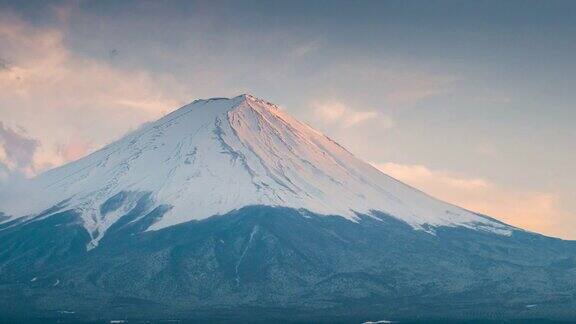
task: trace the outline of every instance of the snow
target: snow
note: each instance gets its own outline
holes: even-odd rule
[[[248,241],[236,265],[235,269],[235,273],[236,277],[235,280],[238,286],[240,283],[240,279],[239,268],[252,242],[253,242],[254,236],[259,230],[259,228],[256,224],[253,228]]]
[[[230,99],[224,98],[197,100],[138,130],[86,157],[40,175],[29,182],[29,194],[16,200],[4,211],[15,217],[33,215],[62,202],[66,205],[66,209],[74,209],[82,215],[84,225],[94,238],[91,247],[95,247],[108,228],[133,207],[141,195],[129,195],[120,209],[101,216],[100,206],[107,200],[120,192],[150,193],[154,203],[149,206],[150,211],[162,203],[174,207],[148,229],[157,230],[187,221],[202,219],[254,204],[291,207],[325,215],[338,215],[353,221],[359,221],[357,213],[370,214],[374,211],[383,212],[405,221],[416,229],[429,230],[430,226],[461,226],[507,235],[511,232],[509,227],[458,207],[437,200],[386,175],[353,155],[326,136],[288,115],[277,106],[249,95],[242,95]]]

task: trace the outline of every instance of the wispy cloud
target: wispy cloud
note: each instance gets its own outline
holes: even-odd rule
[[[78,159],[84,156],[95,148],[95,146],[92,141],[79,138],[74,138],[65,143],[61,143],[58,147],[57,151],[58,155],[62,157],[63,161],[73,161]]]
[[[394,80],[393,85],[386,94],[384,99],[391,106],[413,105],[423,100],[445,94],[448,92],[452,84],[456,82],[456,78],[446,75],[435,75],[424,73],[405,72],[398,74],[398,78]]]
[[[8,172],[10,170],[27,173],[28,174],[33,173],[33,158],[39,144],[37,140],[31,138],[21,130],[16,130],[3,126],[5,125],[0,121],[0,164],[4,164],[4,172]]]
[[[316,81],[319,92],[329,93],[335,95],[348,94],[347,98],[360,102],[367,100],[375,101],[388,109],[395,109],[414,105],[428,99],[450,93],[458,79],[445,71],[429,71],[399,59],[395,60],[379,60],[354,57],[344,63],[340,62],[331,66],[324,74],[320,75]]]
[[[554,236],[569,238],[576,236],[576,216],[563,208],[560,197],[557,193],[545,192],[536,192],[510,188],[496,184],[483,178],[473,177],[443,170],[434,170],[422,165],[409,165],[393,163],[374,163],[373,165],[389,175],[420,189],[442,200],[461,206],[470,210],[492,216],[513,225],[530,230]]]
[[[373,164],[382,171],[409,183],[423,185],[427,187],[431,184],[438,185],[448,188],[470,190],[486,189],[492,185],[487,181],[481,178],[474,178],[468,177],[447,171],[432,170],[425,166],[421,165],[409,165],[393,163],[385,163],[381,164]]]
[[[68,50],[65,44],[65,34],[57,28],[38,27],[28,24],[14,15],[3,14],[0,18],[0,41],[4,68],[0,72],[0,118],[15,121],[30,132],[29,138],[42,138],[42,143],[35,142],[35,155],[22,150],[27,155],[17,157],[19,164],[33,155],[33,171],[61,164],[77,157],[81,151],[85,152],[95,147],[86,145],[82,151],[76,143],[66,149],[62,148],[70,144],[70,138],[83,138],[94,139],[100,143],[105,143],[143,122],[161,116],[165,111],[176,108],[181,102],[174,97],[179,85],[167,76],[158,75],[154,77],[144,71],[119,69],[105,62],[82,56]],[[15,148],[11,147],[9,152],[5,147],[5,155],[14,158]],[[4,128],[5,137],[8,131]]]
[[[291,52],[291,56],[295,57],[296,58],[300,58],[317,51],[321,48],[321,41],[319,40],[313,40],[309,41],[303,42],[294,47],[292,51]]]
[[[356,110],[338,101],[328,101],[324,102],[316,102],[312,103],[314,117],[320,122],[345,128],[349,128],[363,124],[367,122],[377,123],[380,129],[386,129],[393,126],[392,120],[387,116],[374,110]]]

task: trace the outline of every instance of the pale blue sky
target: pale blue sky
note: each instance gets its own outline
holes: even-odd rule
[[[379,165],[386,171],[441,198],[494,215],[512,223],[551,234],[576,238],[576,129],[576,3],[572,1],[170,1],[103,1],[57,2],[0,0],[5,35],[19,35],[0,46],[0,56],[7,67],[33,66],[42,73],[62,74],[49,89],[27,84],[25,101],[22,89],[15,86],[0,96],[0,120],[11,129],[22,127],[29,137],[38,139],[46,165],[65,162],[68,150],[95,149],[144,121],[199,97],[232,96],[246,92],[282,105],[287,111],[325,132],[364,159]],[[37,121],[42,105],[53,105],[43,124]],[[101,123],[108,111],[115,111],[111,122]],[[140,95],[147,108],[139,112],[136,107]],[[29,53],[51,52],[50,60]],[[474,186],[476,179],[487,185]],[[63,86],[74,90],[60,92]]]

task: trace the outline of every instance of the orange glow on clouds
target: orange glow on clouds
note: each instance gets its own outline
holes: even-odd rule
[[[563,210],[560,198],[557,194],[546,192],[529,192],[512,188],[505,188],[482,178],[474,178],[446,171],[433,170],[421,165],[407,165],[391,163],[384,163],[380,164],[374,163],[373,165],[385,173],[440,199],[482,214],[494,217],[506,223],[525,229],[557,237],[572,238],[576,236],[576,216]]]

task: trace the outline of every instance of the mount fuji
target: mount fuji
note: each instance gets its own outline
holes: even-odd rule
[[[7,194],[0,209],[0,318],[81,321],[127,318],[136,320],[251,321],[365,321],[384,318],[397,320],[542,319],[576,319],[576,243],[531,233],[496,220],[438,200],[388,176],[359,159],[337,143],[268,102],[247,94],[231,98],[216,98],[195,101],[81,159],[39,175]]]

